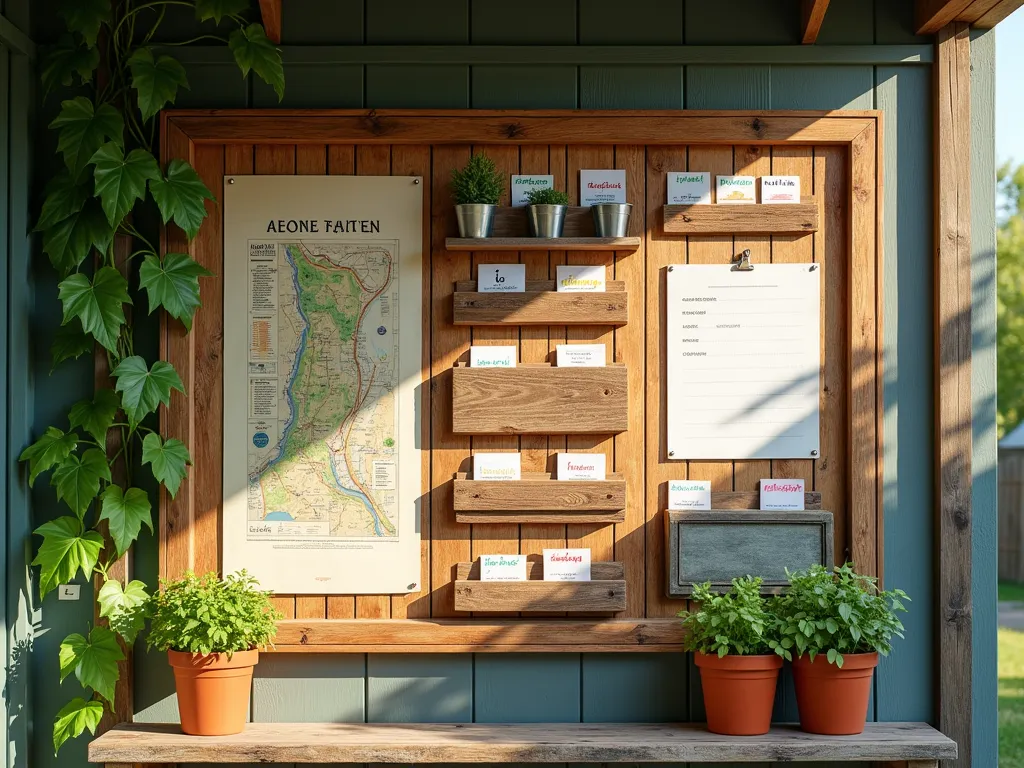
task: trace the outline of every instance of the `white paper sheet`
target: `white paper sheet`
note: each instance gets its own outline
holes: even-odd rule
[[[751,272],[734,271],[727,265],[674,265],[667,271],[667,446],[670,460],[723,459],[814,458],[819,452],[820,302],[820,269],[810,264],[757,264]]]

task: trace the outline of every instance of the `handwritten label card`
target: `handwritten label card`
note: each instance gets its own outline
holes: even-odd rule
[[[556,292],[604,292],[606,288],[606,268],[602,265],[583,266],[579,265],[558,265],[556,269]]]
[[[517,481],[521,479],[521,455],[517,453],[478,453],[473,456],[473,472],[472,479],[479,481]]]
[[[544,567],[543,575],[545,581],[591,581],[591,549],[543,549]]]
[[[667,182],[667,198],[669,204],[691,205],[696,204],[711,204],[710,172],[684,171],[670,171],[666,174]]]
[[[521,555],[481,555],[480,560],[480,581],[527,581],[527,556]]]
[[[580,170],[580,205],[585,207],[605,203],[626,203],[626,171],[622,170]]]
[[[557,453],[557,472],[556,476],[558,480],[598,480],[602,481],[606,479],[606,455],[596,453],[563,453]]]
[[[752,204],[756,202],[756,191],[755,180],[753,176],[734,176],[718,175],[716,179],[716,202],[720,204]]]
[[[606,365],[606,346],[602,344],[561,344],[556,346],[556,367],[602,367]]]
[[[478,292],[508,293],[517,292],[525,292],[526,286],[525,264],[480,264],[478,270]]]
[[[536,189],[546,189],[554,187],[554,179],[553,175],[521,175],[515,174],[511,176],[511,207],[523,207],[527,205],[526,198],[527,193]]]
[[[516,367],[517,357],[517,348],[513,346],[488,346],[472,345],[470,349],[470,367],[489,367],[512,368]]]
[[[805,491],[804,479],[761,479],[760,484],[760,508],[764,510],[774,510],[795,511],[804,510]]]
[[[800,176],[766,176],[761,178],[761,203],[766,204],[788,204],[800,202]]]
[[[711,510],[711,485],[710,481],[669,480],[668,495],[668,509],[673,511],[684,510]]]

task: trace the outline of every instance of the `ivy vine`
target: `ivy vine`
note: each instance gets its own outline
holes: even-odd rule
[[[152,499],[132,481],[136,465],[146,468],[174,498],[191,462],[186,445],[174,438],[165,440],[144,421],[162,405],[169,406],[172,390],[185,391],[174,366],[136,354],[132,322],[125,316],[131,280],[145,293],[150,313],[160,308],[189,329],[200,302],[200,278],[211,274],[186,253],[160,253],[157,244],[137,228],[132,214],[154,204],[163,223],[177,226],[192,240],[206,216],[206,201],[215,198],[189,163],[175,158],[162,171],[155,157],[157,114],[189,85],[184,66],[167,51],[202,39],[226,42],[244,78],[252,71],[283,97],[284,77],[281,55],[260,24],[246,20],[250,0],[64,0],[61,13],[68,29],[47,56],[40,70],[44,95],[61,86],[82,86],[82,94],[64,101],[52,124],[64,167],[49,181],[35,230],[41,233],[42,249],[61,278],[58,290],[64,320],[51,348],[54,367],[102,346],[114,383],[70,408],[66,428],[51,426],[20,455],[28,467],[30,485],[46,472],[65,513],[34,530],[41,540],[32,564],[37,567],[40,598],[78,577],[98,578],[98,613],[104,619],[85,634],[71,633],[59,646],[60,681],[74,675],[86,694],[72,699],[56,715],[52,728],[55,752],[70,738],[95,731],[107,707],[112,711],[120,663],[146,622],[150,600],[149,587],[137,579],[125,584],[109,576],[113,564],[127,552],[145,528],[153,533]],[[210,22],[211,32],[183,42],[153,42],[170,7],[187,6],[200,22]],[[131,246],[127,264],[114,260],[116,239],[128,238]],[[104,531],[114,546],[105,548]]]

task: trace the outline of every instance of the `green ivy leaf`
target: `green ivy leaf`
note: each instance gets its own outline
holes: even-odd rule
[[[106,618],[111,629],[123,638],[127,646],[131,646],[144,626],[147,617],[149,596],[146,592],[146,586],[143,582],[136,580],[131,581],[125,586],[115,579],[110,579],[104,582],[97,596],[100,617]]]
[[[95,735],[96,730],[104,714],[104,708],[102,702],[95,700],[86,701],[80,697],[75,697],[58,712],[53,725],[53,739],[55,756],[66,741],[70,738],[78,738],[87,728],[91,735]]]
[[[183,229],[190,240],[195,237],[207,213],[204,200],[217,200],[202,181],[190,164],[180,159],[173,159],[168,165],[166,179],[157,179],[150,182],[150,190],[160,210],[164,225],[168,223],[172,218],[177,225]]]
[[[71,359],[76,359],[80,356],[92,350],[95,342],[82,329],[81,324],[76,318],[64,325],[59,327],[56,332],[51,347],[51,354],[52,358],[51,373],[61,362]]]
[[[156,114],[168,103],[174,103],[178,87],[190,88],[184,67],[175,59],[165,54],[156,59],[149,48],[141,48],[136,50],[128,60],[132,75],[132,85],[137,91],[139,108],[145,121]]]
[[[123,303],[131,303],[125,278],[115,268],[104,266],[97,271],[92,282],[82,273],[72,274],[59,283],[59,297],[63,305],[63,323],[67,323],[73,318],[79,318],[84,331],[89,333],[108,350],[115,350],[121,327],[125,322]]]
[[[129,488],[124,492],[118,485],[109,485],[102,495],[102,508],[99,520],[108,520],[110,534],[117,549],[119,558],[138,538],[143,523],[152,532],[151,504],[146,493],[138,488]]]
[[[155,411],[161,403],[169,405],[172,388],[184,393],[184,387],[178,375],[171,364],[164,361],[156,361],[151,368],[147,368],[145,360],[138,355],[123,359],[112,373],[116,380],[116,390],[122,393],[123,406],[131,422],[136,425],[147,415]]]
[[[846,603],[840,603],[838,607],[838,612],[844,621],[849,622],[852,613],[852,609],[850,605]]]
[[[89,83],[100,62],[100,54],[97,48],[81,47],[72,36],[67,34],[62,36],[58,42],[49,52],[42,67],[41,76],[44,97],[59,85],[71,86],[76,74],[83,83]]]
[[[36,442],[24,449],[18,460],[29,462],[29,484],[31,488],[39,474],[48,470],[64,461],[77,446],[78,437],[74,432],[66,434],[61,429],[50,426]]]
[[[56,588],[61,584],[71,582],[81,570],[86,577],[90,576],[98,560],[103,543],[102,535],[95,531],[84,532],[80,519],[70,516],[63,516],[38,527],[33,533],[44,537],[32,565],[40,566],[40,597],[45,598],[46,594]]]
[[[43,250],[48,256],[52,265],[61,275],[66,275],[82,263],[94,247],[101,252],[105,252],[114,234],[113,228],[109,225],[99,204],[95,199],[88,199],[83,208],[47,229],[43,233]]]
[[[92,162],[92,157],[108,139],[117,145],[122,145],[124,126],[122,115],[112,105],[104,104],[95,110],[92,101],[83,96],[62,102],[62,110],[50,125],[51,128],[59,129],[58,150],[64,157],[66,165],[74,179],[79,180]]]
[[[109,0],[62,0],[59,12],[64,17],[68,29],[81,35],[84,41],[90,48],[95,46],[101,25],[110,22],[111,5]]]
[[[241,71],[243,78],[247,76],[250,70],[254,71],[260,78],[273,87],[278,96],[279,101],[283,99],[285,83],[283,65],[280,51],[266,36],[264,28],[257,22],[231,32],[228,41],[228,45]]]
[[[73,672],[78,680],[83,686],[93,689],[113,706],[115,686],[119,677],[118,662],[125,659],[115,634],[106,627],[98,625],[92,628],[88,638],[76,633],[67,636],[60,645],[59,653],[60,663],[60,677],[61,683]]]
[[[95,192],[100,198],[109,223],[114,226],[129,213],[137,201],[144,198],[147,180],[160,178],[159,166],[151,153],[143,149],[134,149],[125,157],[122,147],[114,142],[107,142],[98,149],[90,160],[94,165]]]
[[[90,190],[87,185],[75,181],[66,169],[61,169],[47,184],[44,191],[45,197],[41,210],[39,219],[33,231],[41,231],[51,227],[82,209],[86,201],[90,196]]]
[[[147,290],[151,313],[159,306],[163,306],[169,314],[181,321],[187,330],[191,330],[193,316],[200,303],[199,277],[213,274],[186,254],[180,253],[169,253],[164,256],[162,263],[155,255],[147,255],[140,268],[139,285]]]
[[[150,463],[154,477],[166,487],[171,497],[174,498],[186,473],[186,466],[192,464],[186,445],[176,438],[171,438],[164,442],[156,433],[148,433],[143,441],[142,464]]]
[[[195,5],[197,19],[203,22],[212,18],[218,25],[222,18],[228,16],[238,16],[249,9],[249,0],[196,0]]]
[[[76,454],[69,455],[54,471],[51,482],[55,486],[58,499],[65,501],[80,519],[84,519],[85,513],[99,492],[101,479],[111,482],[110,469],[104,452],[97,448],[90,448],[80,457]]]
[[[115,391],[111,389],[104,388],[97,391],[93,399],[79,401],[69,410],[69,421],[72,428],[80,427],[87,433],[94,437],[101,446],[106,444],[106,438],[107,432],[114,422],[117,411],[120,407],[120,399]]]

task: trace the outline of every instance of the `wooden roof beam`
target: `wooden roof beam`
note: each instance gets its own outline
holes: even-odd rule
[[[915,9],[915,21],[916,33],[920,35],[929,35],[934,34],[947,25],[955,21],[973,4],[974,0],[916,0]]]
[[[274,44],[280,44],[281,40],[282,20],[282,0],[259,0],[259,3],[262,15],[262,22],[267,36]]]
[[[801,11],[802,44],[812,44],[816,42],[819,33],[829,4],[829,0],[802,0]]]
[[[978,28],[987,29],[992,28],[1024,4],[1024,0],[974,0],[968,8],[957,20],[969,23]]]

